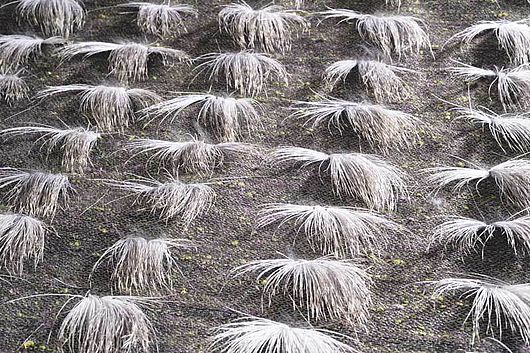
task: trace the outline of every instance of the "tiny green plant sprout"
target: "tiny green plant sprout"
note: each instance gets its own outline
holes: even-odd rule
[[[429,37],[425,30],[420,26],[424,22],[417,18],[409,16],[389,15],[382,16],[358,13],[358,12],[346,9],[330,9],[319,13],[326,19],[340,19],[339,23],[344,22],[354,22],[358,32],[362,39],[367,40],[380,49],[385,57],[389,58],[395,53],[399,59],[404,55],[409,54],[419,54],[423,48],[431,51],[431,45]]]
[[[273,297],[280,294],[291,299],[295,309],[302,308],[305,312],[306,318],[317,320],[344,320],[353,326],[363,327],[367,324],[369,316],[368,310],[371,304],[371,295],[369,287],[371,279],[367,272],[351,260],[335,260],[328,257],[322,257],[312,260],[285,258],[252,261],[234,269],[235,276],[240,276],[256,272],[258,282],[265,281],[263,293],[268,299],[268,305],[271,306]]]
[[[303,31],[308,30],[310,24],[305,18],[292,11],[286,11],[280,5],[269,4],[258,9],[254,9],[243,0],[239,3],[234,3],[224,6],[218,15],[219,25],[222,30],[230,34],[237,45],[244,49],[258,49],[267,52],[277,52],[285,53],[290,50],[293,27],[299,28]]]
[[[375,212],[360,208],[319,205],[304,205],[275,203],[263,205],[258,215],[257,228],[264,228],[276,223],[279,227],[288,224],[298,233],[303,232],[312,249],[318,249],[323,254],[332,254],[338,257],[356,256],[370,252],[377,253],[386,248],[395,236],[402,232],[398,224],[381,216]]]
[[[15,211],[37,217],[53,219],[57,211],[61,204],[66,204],[73,189],[66,175],[49,173],[36,171],[27,171],[3,166],[0,170],[0,189],[10,188],[5,197],[9,205],[13,207]]]
[[[41,101],[52,97],[68,94],[74,94],[80,97],[80,112],[89,117],[99,130],[111,132],[116,131],[123,132],[135,118],[135,112],[161,100],[160,96],[150,90],[136,88],[130,89],[125,87],[100,85],[72,84],[73,85],[55,86],[48,87],[37,93],[36,98]]]
[[[226,95],[218,95],[206,93],[188,93],[182,92],[176,97],[150,106],[145,108],[141,111],[142,118],[151,117],[150,121],[156,118],[161,118],[161,123],[169,119],[170,123],[182,116],[185,111],[198,107],[197,116],[198,123],[212,130],[213,135],[218,139],[224,142],[232,142],[237,140],[245,131],[249,134],[258,128],[261,124],[260,118],[256,109],[257,103],[253,98],[238,98]]]
[[[33,261],[34,269],[42,261],[44,254],[45,235],[49,229],[43,222],[36,218],[22,214],[0,214],[0,268],[7,270],[10,274],[23,275],[25,264],[29,261]]]
[[[130,2],[117,5],[117,7],[133,9],[136,13],[136,23],[142,32],[160,37],[169,37],[182,32],[187,32],[184,22],[186,17],[198,17],[198,11],[192,5],[184,4],[173,4],[169,1],[161,4],[146,2]]]
[[[408,95],[408,88],[399,75],[412,74],[417,74],[417,72],[403,67],[387,64],[378,60],[342,60],[333,63],[326,68],[324,74],[324,80],[327,86],[332,90],[340,81],[345,82],[350,75],[354,74],[358,75],[365,88],[372,93],[376,101],[379,102],[400,100],[404,98]]]
[[[108,54],[108,64],[109,74],[114,76],[120,81],[124,83],[133,82],[147,79],[148,75],[148,62],[150,56],[156,55],[162,58],[163,65],[167,66],[172,62],[189,62],[190,58],[184,51],[171,48],[133,42],[114,43],[104,42],[80,42],[65,45],[57,50],[58,55],[64,60],[69,60],[76,56],[90,57],[99,54]]]
[[[392,211],[396,210],[399,199],[407,194],[404,179],[404,172],[376,155],[357,153],[335,153],[329,154],[309,149],[297,147],[281,147],[272,152],[272,156],[276,163],[290,163],[298,165],[301,169],[310,167],[318,169],[319,174],[325,173],[329,175],[334,193],[340,197],[345,196],[356,197],[360,199],[371,209],[378,211],[388,210]]]
[[[234,89],[240,92],[241,95],[254,97],[266,90],[268,81],[273,77],[280,83],[288,84],[288,75],[284,65],[266,54],[254,52],[250,50],[243,50],[239,52],[215,53],[206,53],[196,59],[203,62],[194,69],[200,74],[204,72],[209,72],[209,79],[218,81],[224,78],[227,89]]]
[[[303,101],[295,102],[293,118],[305,119],[304,125],[310,124],[313,129],[326,125],[331,133],[333,128],[342,134],[344,130],[351,130],[366,140],[373,148],[377,147],[386,152],[391,148],[411,148],[419,139],[417,130],[421,121],[411,114],[387,108],[381,105],[354,102],[331,97],[319,96],[320,100],[308,102]]]
[[[41,144],[40,150],[44,150],[47,156],[51,155],[54,152],[59,151],[62,155],[61,162],[62,166],[67,172],[78,173],[83,173],[90,161],[90,154],[97,141],[101,136],[99,133],[85,128],[79,128],[61,129],[45,126],[25,126],[23,127],[11,128],[0,131],[0,136],[13,137],[29,135],[36,135],[37,137],[35,142]]]
[[[17,71],[20,67],[29,63],[31,59],[42,55],[43,49],[44,47],[64,44],[65,40],[60,37],[41,38],[36,36],[30,36],[14,34],[12,35],[0,35],[0,69],[2,70]]]
[[[23,77],[20,76],[20,71],[12,73],[8,73],[8,72],[0,69],[0,101],[5,101],[9,105],[13,104],[16,101],[23,99],[27,97],[29,93],[29,88],[25,81]]]

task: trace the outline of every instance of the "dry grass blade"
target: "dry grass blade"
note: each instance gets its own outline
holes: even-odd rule
[[[333,254],[339,257],[355,256],[369,252],[378,252],[386,247],[391,240],[392,233],[400,233],[400,226],[394,222],[386,219],[378,214],[365,209],[348,207],[338,207],[314,205],[279,204],[268,204],[260,211],[257,226],[261,228],[276,223],[280,226],[292,222],[298,233],[302,231],[313,249],[319,249],[324,254]]]
[[[352,72],[355,69],[366,88],[372,90],[375,98],[377,102],[381,102],[394,99],[399,100],[407,96],[408,90],[402,79],[397,74],[405,74],[416,73],[415,71],[401,67],[387,64],[383,62],[375,60],[342,60],[332,64],[325,69],[324,75],[324,79],[327,85],[331,88],[335,87],[339,81],[345,81]]]
[[[273,153],[273,158],[278,162],[289,162],[299,164],[301,168],[318,165],[319,174],[323,171],[329,173],[334,193],[340,196],[346,195],[359,198],[370,208],[379,211],[396,209],[399,198],[406,195],[406,190],[404,180],[404,173],[396,167],[388,163],[375,155],[356,153],[341,153],[328,154],[308,149],[296,147],[285,147],[276,149]]]
[[[171,219],[179,216],[185,225],[189,226],[194,219],[207,211],[213,202],[215,195],[214,190],[206,184],[196,183],[183,183],[174,178],[168,182],[164,183],[152,179],[142,178],[140,183],[133,181],[109,181],[108,185],[112,186],[124,191],[129,192],[131,196],[136,196],[135,203],[142,205],[145,209],[149,209],[151,213],[158,214],[159,218],[167,222]]]
[[[184,16],[198,16],[198,12],[193,6],[185,4],[158,4],[146,2],[128,2],[128,3],[117,5],[121,7],[134,8],[137,10],[137,26],[145,33],[155,35],[161,37],[168,37],[174,35],[175,33],[179,34],[182,31],[187,32],[186,28],[184,24]]]
[[[244,49],[260,49],[266,52],[273,52],[277,51],[284,53],[290,50],[291,44],[291,33],[294,26],[304,31],[309,28],[309,22],[301,16],[291,11],[285,11],[281,6],[272,4],[267,5],[259,9],[254,9],[243,0],[239,3],[234,3],[224,6],[218,16],[220,28],[230,34],[237,45]]]
[[[464,298],[473,298],[473,302],[471,310],[466,318],[466,322],[470,319],[473,325],[473,339],[478,338],[481,331],[481,322],[486,321],[487,323],[485,333],[494,335],[496,330],[501,338],[502,332],[507,329],[513,333],[518,333],[527,345],[530,341],[530,285],[526,284],[512,285],[494,278],[480,275],[476,275],[463,278],[446,278],[433,283],[435,287],[433,297],[438,297],[458,291],[464,293],[460,296]]]
[[[152,345],[156,345],[155,331],[149,319],[141,309],[139,305],[148,305],[153,301],[148,298],[121,296],[107,296],[101,297],[93,295],[88,295],[82,299],[70,310],[60,326],[58,335],[59,347],[60,352],[76,353],[80,352],[91,353],[118,353],[127,352],[150,353]]]
[[[64,44],[64,39],[59,37],[42,38],[34,36],[16,35],[0,35],[0,69],[5,70],[13,71],[17,70],[20,66],[25,65],[29,62],[31,58],[41,55],[42,53],[43,46],[50,45]]]
[[[84,58],[99,54],[108,53],[109,70],[110,74],[115,76],[120,81],[127,83],[146,79],[148,72],[148,60],[151,55],[157,55],[161,57],[164,65],[169,65],[170,61],[188,62],[190,60],[188,55],[184,52],[180,50],[138,43],[133,42],[119,43],[97,42],[81,42],[66,45],[58,50],[59,55],[64,59],[70,59],[76,56],[83,55]]]
[[[264,91],[267,85],[267,81],[273,76],[279,81],[282,81],[286,86],[288,83],[288,75],[285,68],[281,63],[265,54],[248,51],[230,53],[211,53],[205,54],[197,58],[199,60],[203,62],[195,68],[200,73],[206,71],[210,72],[209,79],[219,80],[223,76],[227,87],[237,90],[244,96],[255,96]]]
[[[512,248],[515,254],[525,255],[530,254],[530,215],[517,218],[510,218],[506,220],[489,223],[469,218],[461,217],[454,217],[436,227],[431,240],[431,244],[435,243],[442,244],[446,247],[450,244],[463,253],[466,254],[476,249],[477,246],[485,246],[488,241],[497,235],[501,235],[506,238],[507,242]]]
[[[499,45],[506,53],[510,59],[510,61],[519,65],[524,64],[528,64],[530,60],[530,27],[527,20],[516,21],[500,20],[498,21],[481,21],[476,24],[469,27],[451,37],[448,41],[457,40],[469,45],[477,37],[486,34],[491,34],[495,35]]]
[[[4,268],[11,274],[23,275],[25,263],[31,260],[35,268],[43,260],[45,237],[47,227],[43,222],[33,217],[21,214],[2,214],[0,217],[0,267]]]
[[[180,272],[177,261],[172,252],[176,249],[189,248],[190,244],[186,240],[180,239],[154,239],[150,240],[140,237],[131,237],[118,241],[105,251],[93,267],[92,273],[104,263],[108,264],[113,269],[111,279],[115,290],[121,293],[159,293],[164,290],[171,290],[173,282],[172,277],[176,272]]]
[[[346,129],[350,129],[368,141],[372,147],[380,147],[383,151],[387,151],[392,147],[409,148],[419,140],[417,129],[420,124],[419,120],[412,115],[400,111],[389,109],[380,105],[353,102],[330,97],[322,97],[318,102],[296,102],[295,112],[292,117],[305,119],[305,125],[311,123],[313,129],[325,124],[331,132],[332,127],[338,130],[341,134]]]
[[[155,102],[157,102],[161,99],[156,93],[143,89],[130,89],[123,87],[108,86],[102,85],[95,86],[80,84],[72,84],[74,85],[55,86],[49,87],[39,92],[35,98],[42,100],[59,95],[70,94],[75,94],[79,96],[81,100],[81,112],[93,118],[96,125],[100,131],[118,131],[123,132],[124,128],[127,128],[135,116],[135,111]]]
[[[498,187],[501,197],[523,208],[530,208],[530,161],[522,159],[512,159],[487,169],[481,168],[453,167],[438,167],[425,169],[425,172],[433,173],[427,177],[427,181],[435,186],[436,192],[442,188],[453,184],[452,188],[453,192],[458,192],[465,187],[474,184],[477,191],[481,182],[487,179],[492,179]]]
[[[367,272],[349,260],[333,260],[327,257],[323,257],[313,260],[294,259],[290,258],[253,261],[238,267],[233,270],[237,277],[252,272],[258,272],[257,281],[266,283],[263,290],[269,301],[269,307],[272,303],[272,298],[281,293],[286,297],[290,297],[295,308],[299,307],[305,308],[308,318],[317,320],[345,320],[352,325],[366,326],[369,318],[368,310],[372,302],[369,286],[371,279]]]
[[[90,161],[90,153],[97,141],[102,136],[98,133],[85,128],[61,129],[43,126],[24,126],[26,127],[11,128],[0,131],[0,135],[11,137],[30,135],[40,135],[35,142],[43,144],[41,148],[46,149],[46,154],[49,155],[56,151],[62,152],[62,158],[61,162],[63,167],[68,172],[76,172],[83,173],[83,171],[88,165]]]
[[[0,70],[0,100],[4,100],[8,104],[10,105],[14,102],[22,99],[27,97],[29,92],[29,88],[23,78],[19,76],[19,73],[14,73],[10,74]]]
[[[76,0],[18,0],[17,9],[20,17],[27,19],[31,23],[39,26],[45,35],[50,36],[59,36],[67,39],[74,31],[82,27],[85,17],[85,12],[81,3]]]
[[[422,49],[426,49],[431,50],[431,43],[428,35],[420,25],[424,22],[415,17],[394,15],[390,16],[379,16],[359,13],[351,10],[343,9],[331,9],[319,13],[327,19],[341,19],[340,22],[355,22],[358,33],[364,40],[368,40],[381,49],[381,50],[386,57],[391,57],[392,53],[396,53],[399,58],[403,55],[408,54],[419,54]]]
[[[180,171],[200,173],[211,173],[217,168],[221,166],[228,155],[248,152],[250,149],[249,145],[241,143],[227,143],[211,144],[201,140],[196,140],[180,142],[148,139],[138,139],[132,141],[127,144],[126,149],[134,153],[151,154],[148,161],[156,161],[160,167],[165,166],[169,166],[176,174]]]
[[[259,116],[254,106],[258,103],[254,99],[248,98],[235,98],[230,96],[196,93],[183,93],[177,97],[154,105],[141,110],[143,115],[158,117],[162,117],[162,122],[168,119],[172,122],[179,117],[184,110],[190,109],[194,106],[201,106],[196,116],[199,123],[212,129],[215,137],[222,141],[228,142],[235,141],[242,135],[242,131],[246,130],[248,134],[257,129],[261,123]]]
[[[0,189],[11,187],[6,196],[8,202],[18,212],[34,216],[53,219],[56,212],[61,203],[66,203],[73,188],[67,176],[59,174],[54,174],[32,171],[26,171],[4,167],[0,169]]]
[[[309,328],[298,328],[270,320],[251,316],[246,316],[232,322],[216,327],[208,350],[223,353],[281,353],[285,352],[302,353],[360,353],[356,350],[337,339],[352,339],[348,337],[329,330]]]

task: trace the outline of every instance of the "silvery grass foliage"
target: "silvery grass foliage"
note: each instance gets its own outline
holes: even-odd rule
[[[33,261],[34,269],[43,260],[44,252],[45,237],[48,227],[39,219],[23,214],[0,214],[0,267],[7,270],[11,274],[23,275],[25,264],[29,261]]]
[[[175,98],[158,103],[143,109],[141,112],[142,116],[162,117],[162,122],[168,119],[171,123],[176,119],[182,116],[183,112],[195,106],[200,107],[197,114],[197,120],[200,124],[211,128],[215,137],[222,141],[227,142],[236,141],[242,134],[245,129],[249,134],[260,126],[261,122],[255,106],[257,103],[253,98],[240,98],[224,95],[218,95],[206,93],[190,93],[182,92]]]
[[[342,134],[345,129],[350,129],[355,133],[367,140],[371,147],[378,147],[384,151],[388,151],[391,147],[404,148],[409,148],[420,139],[417,130],[420,124],[420,120],[408,113],[386,108],[385,106],[343,100],[338,98],[319,96],[320,100],[315,102],[295,101],[293,118],[305,119],[304,125],[310,124],[313,129],[327,124],[329,132],[333,128]]]
[[[203,174],[203,173],[210,174],[217,168],[221,166],[228,157],[232,155],[250,152],[250,146],[243,143],[222,143],[214,144],[208,143],[203,140],[194,139],[190,141],[170,141],[150,139],[136,139],[129,142],[125,148],[136,155],[139,154],[150,154],[148,162],[155,161],[159,167],[164,167],[177,173],[180,171]]]
[[[268,305],[272,306],[272,298],[279,294],[292,300],[294,308],[305,308],[307,318],[317,320],[346,320],[349,324],[364,327],[368,321],[371,302],[371,295],[369,287],[372,279],[367,272],[351,260],[333,260],[326,256],[312,260],[288,258],[261,260],[253,261],[240,266],[233,270],[236,276],[240,276],[256,272],[258,273],[256,280],[266,282],[263,288],[264,296],[268,297]]]
[[[506,52],[511,62],[519,65],[524,64],[528,64],[530,60],[530,27],[527,19],[518,21],[501,20],[495,21],[481,21],[476,24],[469,27],[451,37],[449,41],[457,40],[469,45],[475,39],[485,34],[493,34],[496,38],[500,47]]]
[[[362,39],[370,42],[378,47],[386,57],[390,58],[394,52],[400,59],[402,55],[410,54],[419,54],[423,48],[431,51],[431,43],[428,35],[420,25],[424,22],[416,17],[393,15],[381,16],[358,13],[358,12],[346,9],[331,9],[318,13],[328,19],[342,19],[338,22],[355,22],[357,30]]]
[[[38,136],[35,142],[41,144],[41,149],[49,156],[54,152],[58,151],[62,154],[61,163],[64,169],[68,172],[74,172],[83,173],[90,161],[90,154],[101,134],[85,128],[75,128],[61,129],[45,126],[25,126],[23,127],[11,128],[0,131],[0,136],[13,137],[31,135],[36,135]]]
[[[291,46],[291,37],[292,27],[300,28],[303,31],[308,30],[310,24],[305,18],[292,11],[285,11],[282,6],[271,4],[255,9],[244,1],[242,0],[238,3],[232,3],[224,6],[219,13],[218,17],[220,29],[230,34],[237,45],[244,49],[258,49],[268,52],[274,52],[278,51],[284,53],[290,50]]]
[[[257,227],[261,228],[276,224],[280,227],[286,224],[292,224],[298,233],[302,231],[313,250],[318,249],[324,254],[333,254],[338,257],[356,256],[363,253],[372,252],[377,253],[386,248],[393,235],[401,232],[400,226],[396,223],[383,217],[376,213],[366,209],[349,207],[274,203],[263,205],[258,215]]]
[[[530,120],[527,114],[515,114],[511,113],[499,114],[485,108],[481,109],[463,108],[459,108],[452,109],[460,115],[454,120],[467,120],[474,124],[487,128],[499,146],[505,153],[507,149],[524,153],[530,151]]]
[[[487,242],[496,236],[501,236],[505,238],[513,250],[515,254],[526,255],[530,253],[530,216],[512,217],[502,221],[498,221],[490,223],[470,218],[455,216],[435,228],[429,244],[440,244],[446,247],[452,246],[465,255],[473,251],[478,247],[484,248]]]
[[[154,327],[141,307],[152,305],[155,299],[149,298],[126,296],[98,296],[90,294],[84,297],[71,295],[69,300],[80,299],[68,313],[62,322],[58,332],[59,352],[70,353],[120,353],[124,352],[129,353],[138,352],[149,353],[152,347],[157,345]]]
[[[160,96],[150,90],[136,88],[130,89],[125,87],[100,85],[72,84],[73,85],[53,86],[49,87],[37,93],[36,98],[42,100],[50,98],[55,96],[67,94],[75,94],[79,96],[81,101],[80,108],[81,112],[92,118],[97,128],[102,131],[123,131],[135,117],[135,111],[144,108],[150,104],[160,101]]]
[[[483,168],[478,166],[468,167],[437,167],[424,169],[424,172],[432,173],[427,178],[427,182],[433,185],[436,192],[445,187],[452,185],[452,192],[459,192],[465,187],[473,186],[478,191],[479,185],[487,179],[494,181],[502,198],[522,208],[526,208],[530,207],[530,161],[523,159],[512,159],[489,168]]]
[[[126,83],[148,79],[148,61],[150,56],[156,55],[162,58],[162,62],[164,66],[169,66],[172,61],[189,62],[190,58],[184,51],[170,48],[133,42],[116,43],[100,42],[80,42],[66,45],[57,51],[60,57],[64,60],[69,60],[76,56],[82,55],[85,58],[100,54],[108,54],[109,74],[114,76],[119,80]]]
[[[128,192],[130,196],[135,196],[134,203],[139,205],[153,214],[157,214],[160,219],[167,222],[179,215],[185,225],[189,226],[194,219],[207,211],[213,202],[215,195],[214,191],[207,183],[184,183],[172,177],[168,182],[161,182],[153,179],[145,178],[140,178],[134,181],[108,181],[107,184],[120,190]]]
[[[360,198],[369,208],[379,211],[396,209],[399,198],[406,195],[406,189],[404,181],[404,173],[399,169],[375,155],[358,153],[335,153],[329,154],[309,149],[296,147],[281,147],[272,152],[272,156],[276,163],[288,162],[299,165],[300,168],[317,167],[320,175],[323,171],[330,176],[333,192],[339,196],[350,196]]]
[[[23,99],[27,97],[29,93],[29,88],[24,79],[20,76],[20,72],[10,73],[0,70],[0,100],[4,100],[8,104],[10,105],[14,102]]]
[[[461,298],[473,300],[471,309],[464,322],[472,321],[473,329],[473,340],[478,339],[482,330],[487,334],[495,335],[497,331],[500,338],[505,329],[519,335],[526,344],[530,343],[530,284],[522,284],[512,285],[498,279],[482,275],[468,275],[460,278],[447,278],[433,282],[434,288],[433,298],[456,292],[462,292]],[[481,326],[486,321],[486,327]]]
[[[67,39],[74,31],[82,27],[85,19],[85,11],[80,1],[76,0],[17,0],[17,9],[19,17],[27,20],[31,23],[40,27],[43,33],[48,36],[59,36]]]
[[[0,189],[10,188],[6,195],[7,202],[18,212],[37,217],[48,218],[53,219],[59,206],[66,203],[73,188],[66,175],[48,173],[36,171],[27,171],[3,166],[0,170]]]
[[[180,271],[174,252],[177,249],[189,248],[191,244],[187,241],[182,239],[146,239],[142,237],[131,237],[119,240],[106,250],[94,265],[92,270],[92,274],[101,266],[105,263],[112,269],[111,281],[115,290],[121,293],[158,293],[162,291],[172,289],[173,285],[172,276]]]
[[[198,11],[192,5],[184,4],[171,4],[169,0],[167,3],[159,4],[147,2],[130,2],[117,5],[119,7],[131,8],[137,10],[136,19],[137,26],[145,33],[154,35],[160,37],[168,37],[182,32],[187,32],[184,22],[185,17],[189,16],[198,17]]]
[[[244,50],[239,52],[215,53],[208,53],[200,56],[196,59],[203,62],[196,67],[198,74],[205,72],[209,72],[209,79],[218,81],[223,78],[227,88],[234,89],[240,92],[244,96],[255,96],[263,92],[267,87],[267,82],[273,77],[280,83],[288,84],[288,74],[283,64],[264,53],[259,53],[248,50]]]
[[[478,68],[464,63],[455,62],[461,66],[448,67],[448,70],[452,72],[458,77],[462,78],[469,84],[476,82],[481,79],[488,79],[492,81],[489,87],[488,93],[491,98],[493,87],[496,87],[499,100],[505,111],[510,107],[516,108],[527,107],[530,96],[530,68],[526,65],[521,65],[512,69],[500,68],[496,67],[492,70],[482,68]]]
[[[5,70],[15,71],[21,66],[26,65],[33,58],[42,55],[43,46],[53,46],[61,44],[64,44],[65,40],[60,37],[41,38],[36,36],[30,36],[14,34],[12,35],[0,35],[0,69]]]
[[[359,75],[360,79],[367,89],[372,91],[375,99],[378,103],[390,100],[399,100],[407,96],[408,92],[408,88],[399,75],[415,73],[418,72],[403,67],[387,64],[381,61],[375,60],[342,60],[334,63],[326,68],[323,76],[327,86],[333,88],[341,81],[345,82],[351,73],[354,72]]]
[[[322,329],[293,327],[286,324],[262,318],[251,316],[244,316],[232,322],[220,325],[214,331],[209,348],[209,352],[230,353],[259,353],[263,352],[272,353],[360,353],[352,347],[338,340],[341,339],[353,340],[352,338],[333,331]]]

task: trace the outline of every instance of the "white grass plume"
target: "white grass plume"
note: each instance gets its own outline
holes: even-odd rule
[[[298,147],[282,147],[275,150],[272,155],[276,162],[288,162],[299,165],[301,169],[317,165],[319,173],[325,172],[329,173],[334,193],[340,196],[346,195],[359,198],[370,208],[378,211],[387,210],[395,210],[400,197],[406,194],[404,179],[404,173],[396,167],[383,160],[375,155],[356,153],[336,153],[330,154]]]
[[[392,239],[392,235],[401,232],[399,225],[394,222],[366,209],[359,208],[315,205],[304,205],[275,203],[264,205],[258,214],[257,228],[262,228],[277,223],[278,227],[291,222],[298,232],[303,232],[313,250],[318,248],[324,254],[333,254],[339,257],[355,256],[369,252],[377,253],[386,248]]]
[[[90,154],[101,134],[84,128],[62,129],[44,126],[25,126],[23,127],[11,128],[0,131],[0,135],[8,137],[12,137],[30,135],[39,135],[35,143],[41,143],[41,149],[44,149],[47,155],[51,154],[55,151],[60,151],[62,154],[61,163],[64,169],[68,172],[74,172],[82,173],[88,165],[90,161]]]
[[[497,279],[481,275],[472,275],[461,278],[446,278],[433,283],[434,287],[433,298],[456,292],[462,292],[461,297],[465,299],[473,298],[472,308],[465,321],[471,320],[473,327],[473,339],[479,338],[479,334],[483,330],[488,334],[494,335],[497,331],[501,339],[503,330],[508,330],[519,335],[526,344],[530,343],[530,284],[524,284],[512,285]],[[480,326],[485,320],[486,324],[485,329]]]
[[[64,59],[69,59],[81,55],[85,58],[95,55],[104,53],[108,54],[109,74],[114,76],[123,83],[131,82],[148,79],[148,60],[151,55],[157,55],[161,57],[164,66],[169,65],[171,61],[189,62],[189,56],[183,51],[175,49],[132,42],[119,43],[97,42],[81,42],[66,45],[58,50],[58,55]]]
[[[383,54],[387,57],[391,57],[392,53],[396,53],[399,58],[404,55],[409,54],[419,54],[423,48],[431,51],[431,43],[428,35],[420,25],[424,22],[416,17],[394,15],[382,16],[372,15],[359,13],[348,9],[331,9],[318,13],[328,19],[342,19],[338,22],[355,22],[357,30],[362,39],[367,40],[380,48]]]
[[[457,40],[469,45],[476,38],[485,34],[493,34],[496,38],[500,47],[504,50],[509,57],[510,61],[518,65],[524,64],[528,64],[530,60],[530,27],[527,20],[514,21],[504,20],[496,21],[481,21],[459,32],[450,38],[449,41]]]
[[[351,340],[350,337],[328,330],[311,328],[300,328],[262,318],[250,316],[246,316],[232,322],[218,326],[215,330],[208,351],[227,353],[281,353],[285,352],[302,353],[359,353],[357,350],[338,340],[339,338]]]
[[[530,120],[526,114],[498,114],[488,110],[465,108],[455,108],[454,110],[460,115],[454,120],[467,120],[474,124],[487,128],[494,139],[502,150],[506,152],[506,148],[523,153],[530,151]]]
[[[306,308],[306,318],[317,320],[346,320],[349,324],[362,327],[367,324],[369,317],[368,310],[372,302],[369,286],[371,278],[367,272],[349,260],[333,260],[326,256],[312,260],[285,258],[253,261],[238,267],[233,270],[236,276],[241,276],[251,272],[257,272],[257,281],[266,283],[263,289],[264,295],[268,297],[269,305],[272,305],[272,298],[279,294],[290,298],[293,302],[294,308]]]
[[[392,65],[376,60],[342,60],[332,64],[325,69],[324,75],[324,79],[327,85],[331,88],[335,87],[339,81],[345,81],[350,74],[355,69],[361,80],[368,90],[371,90],[377,102],[382,102],[394,99],[399,100],[405,98],[408,94],[408,89],[399,75],[412,73],[416,74],[417,72],[403,67]]]
[[[498,68],[497,67],[492,70],[479,68],[459,62],[455,62],[461,66],[448,67],[448,70],[452,72],[457,76],[462,78],[468,83],[472,83],[482,79],[488,79],[492,81],[489,87],[488,93],[491,98],[493,86],[496,87],[498,98],[504,109],[506,111],[508,107],[526,107],[530,98],[530,70],[527,65],[522,65],[512,69]]]
[[[130,193],[131,196],[135,196],[135,203],[147,209],[153,214],[157,214],[159,218],[167,222],[179,215],[185,225],[189,226],[194,219],[207,211],[213,202],[215,195],[214,191],[208,184],[194,183],[183,183],[176,179],[172,179],[168,182],[163,183],[153,179],[142,178],[137,181],[108,181],[107,184],[111,186]]]
[[[155,330],[152,324],[141,308],[151,304],[152,300],[148,298],[125,296],[105,296],[87,295],[78,302],[69,312],[61,324],[58,334],[59,352],[76,353],[80,352],[91,353],[117,353],[128,352],[149,353],[156,342]]]
[[[263,53],[258,53],[251,51],[245,50],[240,52],[212,53],[205,54],[197,58],[202,63],[196,67],[199,74],[205,71],[210,72],[209,77],[210,80],[214,79],[218,81],[223,77],[227,87],[238,91],[244,96],[255,96],[266,90],[267,82],[273,77],[281,83],[288,84],[288,75],[283,64]]]
[[[433,173],[427,177],[427,182],[432,184],[435,188],[436,192],[445,187],[452,185],[452,192],[460,192],[463,188],[474,184],[476,190],[482,182],[489,178],[493,180],[497,186],[501,197],[523,208],[530,207],[530,161],[522,159],[512,159],[494,166],[488,169],[477,167],[473,168],[465,167],[440,167],[428,168],[423,171]]]
[[[420,124],[420,120],[408,113],[390,109],[383,106],[349,101],[331,97],[325,97],[321,96],[319,101],[313,102],[306,102],[300,101],[296,102],[294,118],[306,119],[304,125],[311,123],[313,129],[325,124],[331,132],[332,127],[342,133],[346,129],[350,129],[368,141],[373,148],[377,146],[386,152],[390,147],[409,148],[419,140],[417,129]]]
[[[27,171],[5,167],[0,168],[0,189],[11,187],[6,195],[6,199],[11,206],[18,212],[37,217],[48,218],[52,219],[60,205],[66,203],[73,188],[66,175],[48,173],[33,171]]]
[[[145,33],[154,35],[160,37],[168,37],[182,32],[187,32],[184,22],[184,17],[189,16],[198,17],[198,12],[193,6],[186,4],[169,4],[171,3],[158,4],[147,2],[129,2],[116,6],[129,8],[133,8],[137,10],[136,19],[137,26]]]
[[[0,214],[0,267],[7,270],[11,274],[23,275],[25,264],[29,261],[33,261],[34,269],[43,259],[44,253],[45,235],[48,228],[43,222],[33,217],[21,214]]]
[[[80,109],[82,113],[91,117],[99,130],[104,131],[118,131],[123,132],[123,129],[128,127],[130,123],[135,117],[135,111],[145,107],[150,104],[157,102],[161,99],[157,94],[148,90],[139,88],[129,89],[125,87],[100,85],[96,86],[81,84],[71,84],[73,85],[55,86],[48,87],[37,93],[36,98],[42,100],[59,95],[70,94],[75,94],[79,96],[81,100]]]
[[[159,293],[165,290],[171,290],[173,286],[172,276],[180,271],[175,255],[173,254],[174,250],[181,248],[189,248],[189,243],[181,239],[153,239],[149,240],[142,237],[130,237],[128,238],[119,240],[106,250],[97,261],[93,267],[92,274],[104,263],[113,268],[111,279],[114,289],[120,293]]]
[[[10,73],[4,72],[0,69],[0,100],[4,100],[9,105],[16,101],[23,99],[27,97],[29,93],[29,88],[24,79],[19,73]]]
[[[511,217],[506,220],[489,223],[469,218],[455,216],[435,228],[431,239],[431,244],[443,244],[446,248],[450,245],[466,255],[481,245],[483,249],[487,242],[497,234],[501,235],[506,238],[507,242],[512,248],[515,254],[525,255],[530,254],[530,216],[524,216],[516,218]]]
[[[130,142],[126,145],[126,149],[137,154],[151,154],[148,161],[154,161],[158,163],[159,167],[169,167],[178,174],[180,170],[193,173],[206,173],[211,174],[214,170],[222,165],[226,158],[230,155],[249,152],[250,148],[249,145],[241,143],[225,143],[211,144],[204,141],[194,139],[190,141],[171,141],[148,139],[137,139]]]
[[[291,37],[292,27],[300,28],[303,31],[309,29],[309,23],[306,19],[292,11],[286,11],[280,5],[269,4],[256,10],[242,0],[238,3],[232,3],[224,6],[219,13],[218,17],[220,28],[231,35],[237,45],[244,49],[260,49],[266,52],[274,52],[278,51],[284,53],[290,50],[291,44]]]
[[[242,134],[245,129],[249,135],[260,126],[261,122],[255,106],[257,103],[253,98],[236,98],[232,96],[197,93],[181,93],[175,98],[152,105],[142,110],[141,114],[145,116],[162,117],[162,122],[168,119],[172,122],[180,116],[184,110],[190,109],[195,106],[200,107],[197,113],[197,121],[202,125],[211,128],[216,138],[224,142],[236,141]]]
[[[39,26],[44,34],[48,36],[59,36],[67,39],[74,31],[82,27],[85,19],[85,11],[81,3],[76,0],[17,0],[17,9],[19,17],[26,19],[31,23]]]
[[[30,60],[32,58],[42,55],[43,46],[52,45],[64,44],[64,39],[59,37],[42,38],[35,36],[31,36],[12,34],[14,35],[0,35],[0,69],[15,71],[21,66],[26,65]]]

